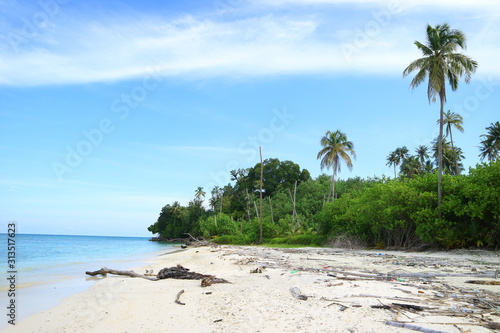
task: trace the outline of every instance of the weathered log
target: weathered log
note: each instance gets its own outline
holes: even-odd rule
[[[180,265],[178,265],[175,267],[164,268],[158,272],[157,277],[159,279],[166,279],[170,278],[177,279],[183,279],[202,280],[206,278],[213,278],[212,283],[229,283],[226,279],[217,278],[212,275],[202,274],[194,272],[190,272],[190,270]]]
[[[165,268],[159,271],[156,276],[149,276],[137,273],[133,271],[124,271],[111,269],[104,267],[99,270],[91,272],[92,271],[86,271],[86,274],[92,276],[101,275],[105,276],[108,274],[120,275],[125,276],[142,278],[153,281],[170,278],[177,279],[204,280],[202,279],[210,278],[211,282],[210,284],[215,283],[231,283],[226,280],[221,278],[217,278],[213,275],[209,275],[192,272],[180,265],[178,265],[175,267]]]
[[[412,330],[428,333],[448,333],[440,330],[428,329],[423,327],[408,323],[404,323],[391,321],[386,321],[385,323],[392,326],[406,328]]]
[[[500,281],[492,281],[474,280],[468,280],[464,282],[467,283],[473,284],[488,285],[500,285]]]
[[[133,271],[126,271],[110,269],[105,267],[104,267],[99,270],[91,272],[92,271],[86,271],[86,274],[92,276],[101,275],[105,276],[108,274],[120,275],[132,277],[136,277],[143,278],[148,280],[155,281],[159,279],[156,277],[145,276],[145,275],[137,273]]]

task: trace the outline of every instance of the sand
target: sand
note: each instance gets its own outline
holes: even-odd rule
[[[197,273],[210,274],[229,280],[231,284],[216,284],[203,288],[198,280],[177,280],[169,279],[154,281],[138,278],[107,275],[86,291],[66,298],[58,306],[19,321],[15,327],[9,326],[4,332],[197,332],[410,332],[413,330],[387,325],[387,321],[406,322],[416,326],[443,332],[494,332],[487,325],[500,321],[500,286],[469,284],[466,280],[500,281],[500,278],[451,277],[401,278],[393,281],[353,275],[349,273],[374,275],[392,273],[478,274],[485,271],[491,274],[500,268],[500,253],[483,251],[430,252],[422,253],[336,249],[328,248],[280,249],[254,247],[216,246],[212,247],[190,248],[174,253],[151,258],[146,266],[133,269],[140,274],[152,269],[156,274],[161,268],[181,265]],[[289,290],[296,286],[308,300],[295,299]],[[398,307],[391,303],[421,306],[423,311]],[[182,289],[180,299],[185,305],[176,304],[174,299]],[[259,267],[262,273],[249,273]],[[371,306],[391,306],[386,309]],[[101,267],[88,267],[92,271]]]

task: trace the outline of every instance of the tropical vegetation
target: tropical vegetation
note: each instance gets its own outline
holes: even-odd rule
[[[427,43],[414,42],[425,56],[414,61],[403,72],[404,76],[417,72],[410,85],[414,88],[428,80],[428,102],[440,97],[439,136],[427,145],[420,145],[411,151],[405,146],[398,147],[386,157],[387,165],[394,174],[393,179],[385,176],[365,179],[358,177],[343,179],[337,178],[343,163],[351,170],[356,156],[354,145],[341,130],[329,131],[319,140],[319,150],[316,155],[322,169],[331,169],[330,175],[323,174],[313,179],[308,171],[292,161],[281,161],[276,158],[269,158],[253,166],[230,171],[231,183],[217,185],[212,189],[197,188],[191,201],[185,207],[176,201],[163,207],[156,221],[147,229],[161,239],[185,238],[187,234],[211,239],[219,243],[252,244],[325,245],[342,239],[369,247],[413,248],[429,246],[442,248],[500,246],[500,125],[498,121],[489,125],[479,139],[479,156],[483,162],[466,171],[462,162],[465,158],[462,149],[455,144],[453,131],[464,132],[463,117],[449,110],[444,112],[446,97],[446,83],[455,91],[458,87],[458,80],[463,76],[468,81],[478,66],[474,60],[456,51],[459,47],[465,49],[467,40],[462,32],[443,24],[435,27],[427,26]]]

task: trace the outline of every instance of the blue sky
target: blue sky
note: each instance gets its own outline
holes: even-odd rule
[[[157,219],[161,207],[176,200],[186,205],[199,185],[208,193],[215,186],[229,183],[229,170],[253,166],[258,160],[258,146],[262,146],[264,158],[292,160],[316,177],[322,173],[316,158],[320,138],[328,130],[343,130],[354,144],[357,155],[352,172],[343,168],[339,178],[393,175],[385,157],[397,147],[406,146],[412,151],[420,144],[428,145],[437,135],[438,103],[428,104],[425,85],[412,91],[409,87],[410,78],[402,78],[402,70],[413,60],[421,56],[413,42],[425,40],[425,27],[446,22],[461,30],[469,37],[466,53],[479,62],[479,68],[468,86],[462,81],[457,92],[448,91],[447,109],[463,114],[465,133],[454,133],[456,144],[464,150],[466,168],[479,162],[477,146],[486,126],[499,120],[500,90],[500,5],[494,0],[471,1],[291,0],[129,1],[84,1],[52,0],[30,1],[0,0],[0,207],[0,221],[16,221],[20,233],[147,236],[147,227]]]

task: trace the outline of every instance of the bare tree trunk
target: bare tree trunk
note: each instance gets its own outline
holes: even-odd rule
[[[247,209],[248,221],[249,223],[251,219],[250,208],[250,199],[249,195],[248,188],[246,189],[247,201]]]
[[[268,199],[270,208],[271,220],[274,225],[273,211],[272,208],[272,204],[270,196],[268,196]]]
[[[450,137],[451,145],[454,156],[455,167],[456,171],[456,175],[460,175],[460,171],[459,169],[457,155],[456,150],[453,143],[452,132],[450,127]]]
[[[443,116],[444,109],[445,91],[443,86],[440,93],[440,119],[439,126],[438,149],[438,208],[438,218],[441,219],[442,217],[442,211],[441,207],[442,197],[442,171],[443,149],[442,145],[443,137],[443,130],[444,114]]]
[[[332,176],[331,192],[332,198],[332,202],[334,202],[335,198],[335,172]]]
[[[263,180],[263,168],[262,151],[261,147],[259,147],[260,157],[261,170],[260,175],[260,221],[260,234],[259,243],[262,243],[263,239],[263,227],[262,208],[262,200]]]
[[[259,216],[259,212],[257,206],[256,201],[253,201],[256,214],[256,217],[259,218],[260,214]]]

